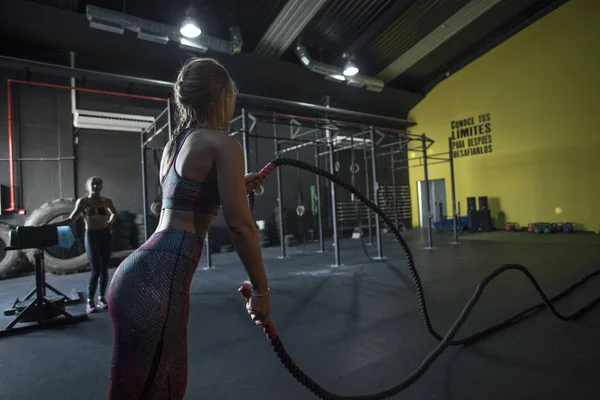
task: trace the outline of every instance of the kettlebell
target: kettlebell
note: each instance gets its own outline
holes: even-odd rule
[[[556,232],[558,233],[562,233],[563,231],[563,223],[559,222],[560,223],[556,223]]]
[[[550,224],[544,224],[543,229],[543,233],[548,234],[552,233],[551,232],[551,228]]]
[[[530,233],[534,233],[535,227],[533,226],[535,225],[531,223],[529,224],[528,225],[527,231]]]
[[[509,222],[507,223],[506,223],[505,227],[505,231],[509,232],[513,231],[515,227],[513,223]]]

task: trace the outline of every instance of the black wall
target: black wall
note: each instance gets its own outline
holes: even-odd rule
[[[317,216],[312,214],[311,205],[311,186],[316,184],[316,176],[309,172],[283,165],[279,170],[282,175],[283,209],[288,209],[289,233],[301,238],[306,235],[307,230],[313,229],[317,238],[318,226]],[[269,178],[262,196],[256,197],[254,211],[255,220],[266,220],[273,239],[277,228],[275,217],[277,205],[277,177],[275,171]],[[249,158],[252,171],[258,171],[275,156],[275,145],[272,139],[250,137]],[[364,194],[368,192],[373,200],[372,163],[368,159],[369,184],[367,189],[365,174],[363,149],[355,149],[355,161],[360,167],[360,171],[355,174],[355,187]],[[329,181],[321,178],[321,204],[324,232],[328,238],[331,234],[332,229],[331,208],[331,190]],[[335,152],[334,163],[339,161],[340,167],[336,174],[345,181],[351,182],[352,176],[350,169],[352,155],[350,150]],[[391,163],[389,156],[377,157],[377,180],[380,186],[392,184]],[[315,165],[315,148],[310,145],[282,154],[282,157],[297,159]],[[258,122],[253,135],[274,136],[274,124]],[[396,185],[409,186],[408,169],[396,171]],[[340,188],[336,188],[337,203],[351,201],[351,194]],[[289,126],[275,125],[278,138],[285,138],[290,136]],[[329,155],[320,155],[319,160],[319,167],[329,171]],[[300,203],[304,205],[306,210],[300,224],[294,210]],[[406,154],[396,155],[396,167],[407,166]],[[220,217],[215,222],[216,227],[225,228],[224,218]],[[401,222],[410,227],[411,221],[409,217]],[[281,148],[291,147],[296,143],[285,143]],[[328,148],[322,147],[319,152],[324,153]],[[388,152],[385,148],[380,152]],[[338,223],[339,228],[344,224]],[[307,138],[314,139],[314,135]]]
[[[13,125],[15,158],[37,158],[76,157],[76,160],[50,161],[24,161],[16,163],[17,204],[27,212],[23,217],[13,214],[0,216],[0,220],[12,223],[22,223],[27,215],[47,201],[84,195],[86,179],[93,174],[103,178],[105,195],[113,199],[118,210],[142,213],[142,187],[140,137],[138,133],[105,131],[73,128],[69,90],[30,86],[12,83]],[[288,208],[294,217],[299,192],[307,211],[302,220],[302,230],[317,229],[317,217],[312,215],[310,204],[310,186],[315,184],[316,176],[290,167],[281,167],[284,208]],[[165,107],[164,103],[78,92],[77,97],[77,108],[82,109],[156,116]],[[250,137],[249,156],[251,171],[257,171],[275,157],[274,124],[259,121],[253,133],[270,138]],[[266,184],[264,195],[256,197],[254,214],[255,220],[264,220],[275,231],[275,209],[277,205],[277,180],[275,172]],[[0,69],[0,159],[8,159],[6,78],[25,78],[21,72]],[[157,196],[157,170],[154,165],[152,149],[147,151],[148,202],[152,202]],[[322,204],[325,232],[329,235],[331,222],[329,182],[322,180]],[[339,176],[350,182],[350,150],[335,153],[335,160],[340,162]],[[286,153],[285,157],[296,158],[314,164],[314,146],[308,146]],[[389,181],[389,157],[378,158],[378,174],[380,185]],[[365,193],[363,151],[356,150],[356,160],[362,168],[356,176],[356,186]],[[68,79],[33,74],[27,79],[69,86]],[[128,87],[102,85],[84,82],[84,87],[122,92],[127,92]],[[0,183],[9,186],[8,162],[1,161]],[[221,215],[214,224],[222,241],[227,241],[224,221]],[[275,125],[277,136],[281,138],[290,136],[289,125]],[[408,180],[408,174],[397,172],[397,184],[405,184]],[[338,201],[349,201],[350,197],[341,188],[338,192]],[[320,156],[320,167],[329,170],[327,156]],[[300,234],[297,222],[292,221],[290,233]],[[162,152],[157,154],[159,160]]]
[[[12,114],[13,122],[14,158],[46,158],[69,157],[73,155],[72,124],[68,91],[59,91],[55,89],[32,87],[16,84],[11,84],[13,109]],[[62,197],[72,197],[74,192],[74,165],[72,160],[65,161],[23,161],[15,164],[15,184],[18,188],[17,193],[17,203],[30,212],[46,201]],[[9,187],[9,176],[7,127],[7,78],[15,78],[14,74],[8,71],[0,71],[0,130],[0,159],[1,170],[0,183]],[[55,81],[47,80],[52,83],[65,83]]]
[[[70,91],[11,83],[14,148],[14,158],[44,158],[77,157],[60,161],[31,161],[25,160],[15,163],[17,205],[26,211],[23,217],[13,214],[0,216],[2,220],[12,223],[22,223],[29,213],[46,202],[59,198],[69,198],[84,195],[87,177],[98,174],[104,181],[104,194],[113,199],[118,209],[140,214],[142,206],[140,134],[131,132],[116,132],[73,128],[73,119],[71,109]],[[84,109],[146,115],[157,115],[166,104],[83,93],[77,93],[77,108]],[[24,78],[13,71],[2,70],[0,74],[0,130],[0,184],[9,186],[9,178],[7,126],[7,78]],[[66,85],[70,82],[65,79],[53,79],[47,76],[33,75],[28,77],[32,81]],[[148,169],[149,183],[149,193],[156,193],[156,174],[151,162]],[[108,87],[114,91],[125,91],[126,87]],[[153,153],[147,152],[150,159]]]

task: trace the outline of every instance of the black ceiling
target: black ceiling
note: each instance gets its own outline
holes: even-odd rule
[[[307,48],[313,58],[333,65],[342,66],[343,62],[342,54],[349,52],[355,56],[363,74],[375,77],[400,57],[421,44],[421,40],[470,3],[470,0],[326,0],[297,36]],[[407,92],[422,93],[442,76],[455,71],[468,61],[488,50],[491,44],[497,44],[543,15],[561,5],[566,0],[504,0],[499,2],[437,47],[429,51],[397,76],[393,75],[385,79],[388,87]],[[179,25],[185,15],[186,8],[193,3],[197,10],[197,17],[204,33],[229,40],[229,26],[240,26],[244,42],[243,53],[251,54],[271,24],[289,1],[304,1],[308,4],[316,4],[316,0],[61,0],[29,0],[37,3],[83,14],[88,4],[171,25]],[[281,61],[300,65],[294,53],[293,44],[280,56]],[[64,43],[55,43],[56,48],[64,47]]]

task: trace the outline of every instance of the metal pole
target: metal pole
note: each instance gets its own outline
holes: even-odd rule
[[[337,226],[337,212],[336,185],[332,183],[330,184],[331,192],[331,202],[333,233],[333,237],[334,257],[335,263],[333,266],[340,267],[340,250]],[[331,138],[331,133],[329,129],[326,129],[326,136],[330,141],[328,146],[329,150],[329,169],[331,174],[335,174],[334,161],[334,144]]]
[[[12,162],[16,161],[31,162],[57,162],[65,160],[74,160],[77,158],[73,156],[69,156],[67,157],[43,158],[13,158]],[[10,159],[6,158],[0,158],[1,163],[2,162],[7,162],[11,161]]]
[[[245,169],[245,174],[248,174],[250,169],[249,145],[248,140],[248,134],[247,130],[248,124],[247,118],[248,119],[246,108],[241,110],[242,130],[242,142],[244,155]]]
[[[453,158],[452,139],[450,136],[448,140],[449,144],[449,163],[450,167],[451,189],[452,202],[453,222],[453,229],[454,241],[450,244],[459,244],[457,223],[458,225],[457,211],[456,202],[455,187],[454,164]]]
[[[165,147],[166,145],[168,140],[170,140],[172,136],[171,117],[171,102],[170,97],[167,101],[167,135],[163,135],[163,143]]]
[[[403,119],[345,109],[325,107],[321,105],[261,96],[239,93],[237,99],[248,103],[261,104],[269,104],[271,107],[276,106],[282,109],[288,109],[291,107],[315,114],[326,113],[331,117],[346,119],[353,118],[359,121],[370,120],[370,123],[377,124],[390,129],[402,129],[406,127],[415,125],[414,122]],[[29,68],[33,72],[51,73],[69,77],[81,77],[85,76],[92,81],[92,79],[112,81],[121,81],[161,87],[171,90],[173,86],[173,82],[157,80],[112,73],[107,73],[98,71],[42,62],[26,59],[11,57],[2,55],[0,58],[0,65],[7,65],[11,66],[18,65]]]
[[[317,217],[319,233],[319,252],[321,253],[325,252],[325,248],[323,232],[322,212],[321,205],[321,179],[320,175],[316,175],[316,181],[317,203]],[[315,166],[319,169],[319,153],[318,148],[319,147],[315,146]]]
[[[242,135],[242,144],[244,156],[245,174],[248,174],[250,170],[249,144],[248,139],[248,118],[246,109],[243,108],[241,111],[242,131],[241,129]],[[251,207],[251,200],[248,196],[248,206]]]
[[[395,221],[395,225],[396,229],[399,229],[399,221],[398,210],[397,199],[396,186],[395,165],[395,161],[393,148],[392,146],[392,150],[390,154],[391,164],[391,169],[392,183],[393,191],[392,196],[394,211]]]
[[[432,238],[432,233],[431,220],[432,216],[431,211],[431,203],[430,194],[429,179],[427,159],[427,142],[425,134],[422,134],[423,167],[424,166],[425,187],[427,207],[427,224],[428,246],[424,249],[433,249]]]
[[[205,241],[205,246],[206,252],[207,264],[206,268],[209,269],[213,268],[212,263],[212,259],[210,243],[210,230],[206,232]]]
[[[280,241],[281,255],[279,258],[286,258],[285,234],[283,220],[284,216],[283,207],[283,201],[282,182],[281,169],[277,168],[276,172],[277,176],[278,196],[278,202],[279,224]],[[279,155],[279,142],[277,138],[277,132],[276,117],[274,117],[273,132],[274,137],[275,155],[277,158]]]
[[[340,267],[340,245],[338,235],[337,216],[337,212],[336,185],[332,183],[330,184],[331,194],[331,205],[333,232],[333,237],[334,259],[335,262],[334,267]],[[334,156],[335,155],[334,148],[335,146],[330,129],[325,129],[326,138],[328,142],[329,158],[329,169],[331,174],[335,176],[335,170],[334,163],[335,165]],[[329,107],[329,101],[326,102],[326,107]]]
[[[375,137],[375,130],[371,125],[370,129],[371,147],[372,176],[373,184],[374,202],[377,206],[379,205],[378,196],[378,186],[376,168],[376,162]],[[375,215],[375,224],[377,244],[377,257],[373,258],[376,260],[382,260],[384,259],[383,255],[382,240],[380,224],[380,217],[377,215]]]
[[[364,163],[365,177],[365,192],[367,199],[371,199],[370,195],[369,180],[368,162],[367,155],[367,149],[366,144],[363,150]],[[374,244],[373,240],[372,229],[372,218],[371,209],[367,207],[368,222],[368,226],[369,244],[372,245]]]
[[[73,149],[73,167],[74,197],[77,198],[78,196],[78,189],[77,185],[78,177],[78,166],[76,157],[77,155],[77,141],[73,139],[72,151]],[[77,98],[75,90],[71,90],[71,111],[74,116],[77,106]],[[75,54],[72,50],[70,53],[70,67],[75,68]],[[76,88],[76,81],[74,77],[71,77],[70,80],[71,87]],[[77,131],[73,129],[73,135],[75,136]],[[10,116],[8,116],[8,117],[10,121]],[[19,150],[22,148],[19,146]],[[21,172],[21,177],[23,175]]]
[[[356,150],[354,144],[354,135],[350,136],[351,142],[351,183],[353,187],[356,187],[356,176],[355,178],[356,172]],[[355,230],[357,227],[360,231],[361,239],[362,241],[362,233],[363,235],[362,226],[361,211],[359,207],[359,203],[356,200],[354,194],[351,194],[351,199],[354,204],[354,208],[356,223]]]
[[[149,240],[148,239],[149,234],[148,217],[148,198],[147,191],[148,193],[147,182],[146,159],[146,149],[144,144],[145,140],[144,135],[144,131],[142,131],[140,135],[141,137],[141,157],[142,179],[143,203],[144,234],[145,241]]]

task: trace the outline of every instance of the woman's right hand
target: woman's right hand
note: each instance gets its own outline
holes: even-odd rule
[[[270,295],[268,292],[266,295],[259,297],[251,296],[249,301],[246,306],[247,310],[255,324],[260,325],[265,325],[269,322],[270,318]]]

